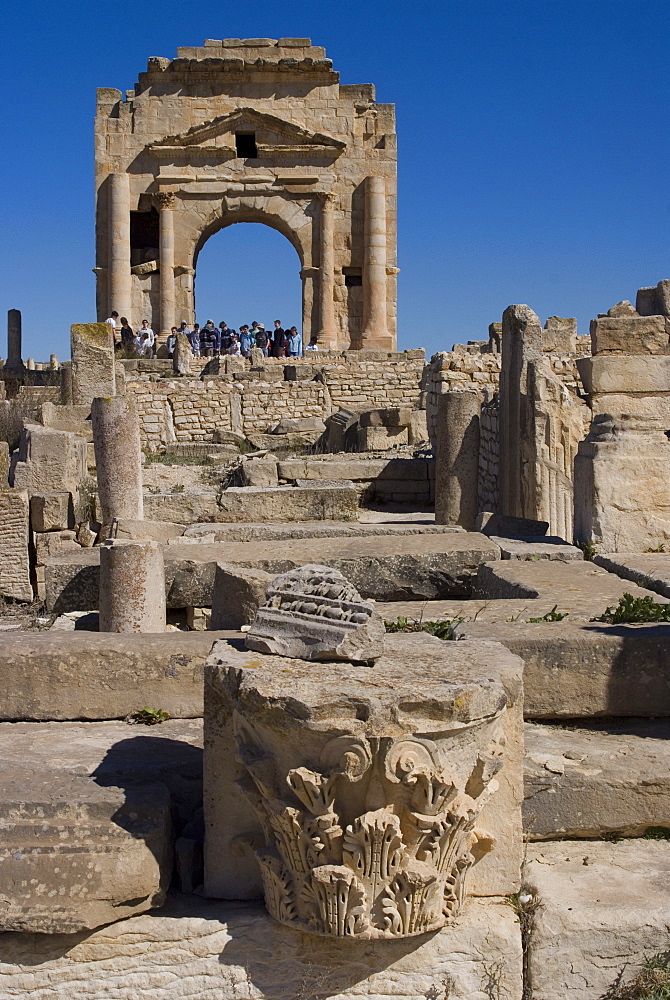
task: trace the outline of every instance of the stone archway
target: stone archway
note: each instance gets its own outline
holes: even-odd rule
[[[354,347],[396,349],[396,149],[393,105],[376,104],[372,85],[342,86],[323,50],[304,39],[209,40],[204,47],[179,49],[177,59],[152,58],[133,91],[98,90],[96,122],[96,261],[98,316],[103,320],[113,308],[136,324],[146,315],[164,337],[178,316],[193,316],[193,266],[199,248],[211,232],[237,221],[259,221],[282,232],[294,245],[302,263],[304,336],[316,335],[323,347],[339,349]]]
[[[318,336],[320,318],[318,303],[314,295],[314,277],[315,269],[304,263],[310,260],[312,234],[310,225],[305,224],[294,228],[295,216],[289,210],[291,204],[280,205],[276,196],[270,198],[259,195],[238,200],[224,199],[197,236],[194,230],[187,234],[189,242],[193,242],[192,262],[194,285],[192,298],[195,302],[195,275],[199,253],[211,237],[222,230],[236,224],[253,223],[265,225],[280,233],[290,243],[297,254],[299,263],[298,273],[301,281],[301,317],[303,338],[308,341],[313,334]]]

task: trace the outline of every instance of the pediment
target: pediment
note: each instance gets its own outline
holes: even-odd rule
[[[155,155],[221,154],[229,156],[236,156],[234,136],[236,132],[255,132],[258,136],[259,153],[263,155],[284,155],[309,153],[336,156],[346,147],[346,143],[326,134],[313,132],[276,116],[258,111],[252,108],[241,108],[208,122],[195,126],[183,133],[169,136],[155,142],[147,148]]]

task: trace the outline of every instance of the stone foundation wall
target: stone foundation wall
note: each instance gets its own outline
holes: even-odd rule
[[[394,361],[367,361],[356,363],[343,359],[324,365],[316,364],[307,359],[265,359],[265,367],[207,378],[158,379],[155,373],[140,370],[127,372],[127,391],[133,394],[139,415],[143,448],[154,451],[172,442],[186,443],[211,440],[214,429],[225,429],[247,434],[266,431],[283,417],[326,417],[341,407],[356,411],[392,407],[419,408],[424,362],[422,356]],[[295,367],[295,380],[287,381],[277,378],[285,367]]]

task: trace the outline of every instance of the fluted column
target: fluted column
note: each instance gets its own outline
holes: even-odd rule
[[[174,214],[175,194],[168,192],[160,192],[156,198],[159,207],[160,219],[159,245],[160,287],[160,328],[162,337],[166,337],[170,334],[171,328],[175,323],[174,249]]]
[[[362,347],[387,346],[390,338],[387,326],[387,284],[386,203],[385,178],[376,176],[370,176],[366,179],[363,275],[364,309],[362,340]]]
[[[116,310],[120,317],[125,315],[132,324],[131,308],[132,298],[132,285],[130,247],[130,194],[129,177],[126,172],[111,174],[109,180],[109,267],[108,304],[109,312]]]
[[[321,211],[320,236],[320,283],[319,288],[320,328],[318,336],[319,343],[325,348],[334,348],[337,344],[337,334],[335,322],[334,289],[334,194],[330,192],[324,195]]]

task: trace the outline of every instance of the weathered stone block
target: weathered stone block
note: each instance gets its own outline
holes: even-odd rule
[[[0,968],[0,990],[8,996],[30,995],[31,1000],[70,1000],[86,996],[86,1000],[135,1000],[143,993],[155,1000],[168,1000],[176,977],[185,1000],[201,997],[204,981],[218,992],[244,1000],[254,1000],[260,995],[272,996],[273,1000],[292,1000],[314,987],[344,1000],[393,1000],[444,994],[445,990],[463,1000],[482,1000],[492,980],[502,1000],[522,1000],[522,949],[519,923],[511,907],[501,900],[468,899],[458,924],[418,939],[385,942],[383,947],[371,949],[370,943],[320,938],[317,947],[306,947],[306,938],[272,920],[261,904],[224,904],[193,897],[170,899],[163,910],[76,935],[44,935],[29,938],[31,962],[26,961],[27,943],[22,935],[7,935],[3,947],[3,964]]]
[[[663,316],[631,316],[611,317],[607,316],[592,320],[590,327],[592,342],[592,350],[594,355],[613,351],[628,354],[668,354],[670,350],[668,328],[666,320]]]
[[[74,527],[74,518],[72,504],[72,495],[67,492],[52,492],[50,493],[33,495],[30,499],[30,510],[31,526],[34,531],[41,532],[57,531],[63,529],[68,529]]]
[[[670,717],[670,638],[666,625],[609,626],[602,624],[571,624],[570,619],[560,622],[527,622],[533,615],[532,605],[509,613],[517,621],[486,624],[472,621],[456,626],[456,638],[488,639],[502,643],[524,660],[524,712],[527,719],[587,718],[596,716],[617,717]],[[572,569],[582,564],[568,564],[565,569]]]
[[[211,626],[212,630],[239,629],[244,625],[250,625],[254,618],[258,609],[266,600],[267,588],[274,577],[262,570],[217,562],[212,595],[212,609]]]
[[[105,323],[72,324],[71,331],[72,382],[72,404],[77,405],[90,403],[94,397],[110,397],[116,395],[116,375],[113,336],[111,327]]]
[[[597,838],[614,833],[630,837],[641,837],[649,827],[670,827],[670,787],[666,778],[670,772],[670,720],[625,719],[619,722],[612,720],[582,724],[582,728],[529,724],[525,725],[524,802],[524,830],[531,839],[570,838]]]
[[[571,842],[529,845],[525,879],[535,890],[539,905],[534,914],[528,956],[528,972],[535,1000],[599,1000],[622,979],[626,982],[634,977],[645,956],[667,952],[668,926],[670,922],[670,853],[666,842],[625,841],[616,844],[592,842],[588,844]]]
[[[257,487],[275,487],[278,485],[277,464],[276,458],[270,457],[255,459],[251,459],[244,463],[243,470],[245,485]]]
[[[326,484],[322,486],[316,485],[304,488],[286,486],[269,489],[254,487],[232,487],[223,491],[219,501],[219,510],[212,520],[245,522],[267,520],[274,521],[337,520],[355,519],[358,511],[358,495],[352,484]]]
[[[590,394],[637,394],[670,393],[670,357],[641,354],[632,356],[622,356],[616,355],[581,358],[577,359],[576,364],[586,392]],[[632,398],[629,402],[629,407],[639,407],[639,401]]]
[[[0,647],[0,674],[3,696],[0,706],[0,720],[58,720],[123,718],[147,705],[161,708],[174,718],[194,718],[202,715],[202,676],[204,663],[217,637],[215,632],[172,632],[165,634],[130,634],[75,631],[64,640],[61,632],[30,632],[18,634],[5,632]]]
[[[57,492],[68,492],[77,497],[81,486],[87,475],[86,440],[68,431],[60,431],[34,424],[25,424],[22,433],[12,480],[15,487],[28,490],[30,495]]]
[[[407,444],[409,440],[408,427],[372,426],[359,426],[357,430],[357,445],[359,451],[385,450],[395,446]]]
[[[33,601],[33,591],[30,578],[30,563],[28,546],[29,534],[29,500],[27,491],[6,489],[0,491],[0,595],[22,601]]]

